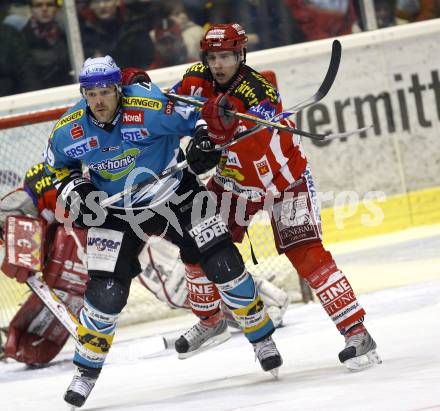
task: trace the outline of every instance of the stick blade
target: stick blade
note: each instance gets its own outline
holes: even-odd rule
[[[332,51],[331,58],[327,72],[323,82],[317,93],[321,99],[327,95],[333,84],[336,78],[339,69],[342,53],[342,48],[341,44],[338,40],[334,40],[332,46]]]
[[[318,90],[314,95],[290,108],[287,110],[293,112],[290,114],[295,114],[312,105],[316,103],[322,99],[327,95],[331,88],[336,78],[339,69],[341,58],[342,52],[342,48],[341,44],[338,40],[334,40],[332,46],[332,50],[331,57],[327,71],[324,79],[321,85]]]

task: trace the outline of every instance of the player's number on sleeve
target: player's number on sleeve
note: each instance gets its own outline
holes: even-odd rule
[[[55,163],[55,159],[54,155],[52,151],[49,143],[48,142],[45,150],[44,153],[44,158],[47,162],[49,165],[53,167]]]

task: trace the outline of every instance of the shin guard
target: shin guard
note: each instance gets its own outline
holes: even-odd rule
[[[219,319],[218,316],[221,297],[215,284],[209,280],[200,265],[194,264],[185,264],[185,275],[187,283],[188,297],[193,313],[203,321],[208,321],[212,318],[216,323]]]
[[[247,339],[252,343],[259,342],[272,334],[274,330],[274,326],[270,318],[267,313],[264,303],[261,298],[256,287],[252,276],[245,270],[240,276],[226,283],[217,284],[222,300],[230,310],[234,318],[238,323],[242,329]]]
[[[79,366],[90,368],[98,369],[102,368],[103,364],[111,346],[113,340],[117,319],[120,314],[107,314],[100,311],[95,308],[85,299],[84,304],[79,316],[80,324],[77,331],[78,336],[74,358],[74,363]]]

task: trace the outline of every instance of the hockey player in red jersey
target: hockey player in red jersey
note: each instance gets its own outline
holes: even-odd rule
[[[195,64],[188,69],[180,82],[172,90],[178,94],[209,98],[203,109],[210,129],[218,129],[217,136],[224,132],[224,139],[215,138],[191,141],[187,150],[187,160],[194,172],[200,174],[217,165],[215,174],[208,183],[208,189],[217,196],[218,206],[226,216],[234,241],[241,242],[250,219],[258,211],[264,209],[270,213],[276,246],[279,254],[285,254],[300,276],[307,281],[339,331],[345,338],[345,347],[339,354],[339,360],[352,370],[367,368],[380,361],[376,353],[376,344],[363,324],[365,312],[359,303],[345,275],[338,268],[330,252],[324,249],[321,239],[321,222],[316,193],[309,165],[301,144],[300,137],[283,131],[264,129],[252,136],[221,151],[201,151],[229,141],[232,137],[231,125],[216,121],[214,116],[210,124],[209,113],[227,109],[250,114],[265,119],[271,119],[282,110],[281,99],[276,88],[260,74],[245,64],[247,38],[244,30],[239,24],[216,24],[209,29],[201,41],[202,62]],[[177,340],[175,348],[184,357],[198,350],[204,343],[217,334],[224,320],[221,312],[219,291],[206,277],[199,265],[186,265],[186,272],[190,300],[194,312],[201,320]],[[247,121],[235,124],[243,129],[255,126]],[[204,292],[199,292],[202,283]],[[229,123],[235,119],[229,116]]]

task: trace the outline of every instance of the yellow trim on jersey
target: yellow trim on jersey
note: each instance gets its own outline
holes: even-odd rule
[[[149,98],[135,97],[123,97],[122,99],[122,103],[124,107],[133,107],[144,108],[154,110],[159,110],[161,109],[163,105],[161,101],[159,100]]]
[[[85,111],[84,109],[80,109],[78,110],[73,112],[61,118],[55,125],[52,131],[51,136],[52,137],[54,132],[58,129],[70,123],[79,119],[84,115]]]

